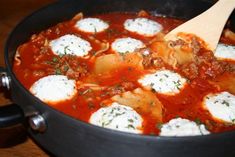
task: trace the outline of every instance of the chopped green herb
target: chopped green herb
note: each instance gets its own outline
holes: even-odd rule
[[[102,127],[104,127],[108,125],[113,121],[111,120],[107,121],[109,122],[102,122]]]
[[[53,57],[52,60],[54,63],[58,62],[58,58],[57,57]]]
[[[117,113],[113,116],[117,117],[122,115],[126,113],[124,112],[122,113]]]
[[[173,82],[178,90],[180,90],[180,84],[181,86],[180,80],[176,81],[178,82],[174,81]]]
[[[66,73],[69,69],[69,66],[65,65],[63,69]]]
[[[132,125],[130,123],[127,127],[129,129],[131,128],[134,129],[136,128]]]
[[[68,47],[70,46],[65,46],[64,49],[64,54],[69,54],[66,52],[71,51]]]
[[[135,121],[132,119],[128,119],[128,122],[133,123]]]
[[[163,124],[159,122],[159,123],[156,124],[156,128],[158,129],[161,129]]]
[[[111,114],[115,113],[114,112],[114,110],[113,107],[110,113]]]
[[[170,77],[166,74],[163,75],[167,78]]]
[[[61,59],[64,55],[65,54],[59,54],[59,56]]]
[[[54,63],[50,61],[45,61],[44,63],[46,64],[53,65]]]
[[[94,30],[94,37],[97,33],[97,30],[95,26],[94,28],[95,32]]]
[[[198,118],[197,118],[193,121],[198,125],[202,124],[201,120]]]
[[[57,75],[61,75],[62,74],[60,69],[55,69],[55,74]]]
[[[176,115],[175,118],[180,118],[180,116],[178,115]]]
[[[229,102],[228,102],[224,100],[223,100],[222,104],[226,105],[228,108],[230,106]]]
[[[154,85],[154,83],[150,83],[150,87],[153,87]]]

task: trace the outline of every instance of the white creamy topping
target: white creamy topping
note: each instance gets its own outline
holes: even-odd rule
[[[92,48],[89,42],[81,38],[74,35],[68,34],[69,35],[65,35],[57,39],[51,41],[50,44],[49,44],[54,54],[59,55],[64,55],[69,54],[79,56],[81,57],[87,55],[88,53]]]
[[[142,41],[132,38],[128,37],[126,38],[119,38],[114,41],[111,46],[112,46],[112,49],[117,52],[122,53],[134,52],[137,49],[143,48],[145,46]]]
[[[216,58],[217,57],[219,59],[226,59],[235,60],[235,46],[222,44],[220,42],[217,47],[214,54]]]
[[[49,75],[38,80],[31,86],[30,91],[30,92],[41,100],[45,102],[56,102],[71,99],[77,92],[75,85],[75,81],[73,80],[69,80],[66,76],[60,75]]]
[[[171,120],[167,123],[162,125],[160,133],[160,136],[188,136],[203,135],[210,134],[210,133],[207,129],[206,131],[205,125],[201,124],[199,124],[199,125],[194,122],[187,119],[177,118]]]
[[[163,29],[161,24],[158,23],[152,20],[145,18],[137,18],[133,19],[127,19],[124,23],[124,25],[125,29],[131,32],[134,32],[141,35],[148,36],[153,36],[155,35]]]
[[[142,121],[143,121],[141,117],[136,111],[131,108],[127,106],[121,105],[115,102],[111,104],[111,106],[101,108],[91,115],[90,120],[89,120],[91,124],[97,125],[103,127],[111,129],[113,129],[126,132],[137,133],[142,133]]]
[[[174,95],[180,92],[180,91],[186,84],[186,79],[182,77],[178,74],[172,71],[168,70],[161,70],[152,74],[148,74],[146,75],[142,78],[137,81],[143,85],[141,86],[149,86],[157,92],[160,93],[170,95]]]
[[[96,18],[86,18],[79,20],[75,25],[75,27],[82,31],[92,33],[96,33],[101,32],[108,28],[109,27],[108,23],[107,23],[100,19]]]
[[[224,121],[227,122],[235,123],[235,96],[227,92],[222,92],[220,93],[212,94],[208,94],[204,99],[204,104],[209,111],[212,115],[214,117]]]

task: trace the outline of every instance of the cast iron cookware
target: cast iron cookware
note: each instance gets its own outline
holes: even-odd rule
[[[2,77],[2,84],[10,87],[12,95],[12,99],[15,104],[0,109],[0,126],[4,127],[23,122],[29,123],[28,131],[38,144],[56,156],[65,157],[157,157],[213,157],[235,157],[235,131],[203,136],[185,137],[165,137],[141,135],[127,133],[106,129],[91,125],[70,117],[48,106],[32,95],[21,85],[12,71],[12,64],[14,55],[17,47],[28,40],[32,34],[37,33],[47,28],[65,20],[71,19],[77,12],[82,12],[86,15],[90,15],[115,11],[126,11],[130,12],[143,10],[143,9],[151,12],[178,18],[189,19],[197,15],[210,7],[213,3],[207,0],[66,0],[57,2],[39,10],[23,20],[13,31],[9,37],[6,44],[5,51],[6,75]]]

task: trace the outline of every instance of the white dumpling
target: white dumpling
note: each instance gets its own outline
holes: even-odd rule
[[[226,122],[235,123],[235,95],[233,95],[227,92],[220,92],[222,93],[208,94],[204,99],[204,104],[207,109],[208,109],[212,116],[216,118]]]
[[[82,19],[78,21],[77,22],[75,25],[75,27],[82,31],[90,33],[96,33],[101,32],[108,28],[109,26],[110,25],[106,22],[98,18],[85,18],[83,19]]]
[[[132,38],[128,37],[126,38],[119,38],[114,41],[111,46],[114,51],[120,53],[124,54],[127,53],[131,53],[138,49],[143,48],[145,46],[142,41]]]
[[[77,36],[69,34],[67,34],[51,41],[50,42],[49,44],[54,54],[59,55],[68,55],[68,54],[77,56],[82,57],[87,55],[92,48],[89,42]]]
[[[109,106],[101,108],[92,114],[89,121],[92,124],[107,128],[121,131],[133,133],[142,133],[142,117],[134,110],[130,107],[119,104],[115,102]]]
[[[30,92],[44,102],[53,103],[70,99],[75,96],[75,95],[77,92],[75,80],[69,80],[66,76],[60,75],[49,75],[38,80],[31,86],[30,91]]]
[[[157,92],[163,94],[170,95],[174,95],[180,93],[180,91],[184,88],[187,83],[185,78],[181,77],[179,74],[169,70],[159,70],[152,74],[148,74],[144,76],[144,77],[138,80],[139,83],[143,85],[141,86],[149,86]]]
[[[124,28],[129,31],[132,32],[134,32],[141,35],[148,36],[153,36],[155,35],[163,29],[162,25],[152,20],[145,18],[136,18],[134,19],[127,19],[124,23]]]
[[[194,122],[187,119],[177,118],[170,120],[169,122],[162,125],[160,132],[160,136],[187,136],[204,135],[211,133],[206,129],[204,124],[199,124],[199,125]]]

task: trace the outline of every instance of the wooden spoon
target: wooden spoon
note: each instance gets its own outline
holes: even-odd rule
[[[207,43],[209,48],[213,51],[215,50],[219,41],[221,34],[229,16],[232,12],[235,6],[235,0],[220,0],[216,3],[210,8],[201,14],[188,21],[177,27],[170,32],[165,36],[165,40],[176,40],[177,38],[177,34],[181,32],[192,34],[196,35],[202,39]]]

